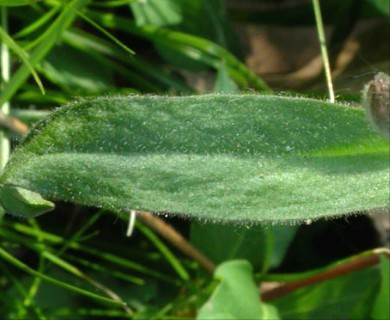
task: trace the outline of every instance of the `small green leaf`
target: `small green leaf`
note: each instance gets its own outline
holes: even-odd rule
[[[53,203],[42,198],[40,194],[33,192],[29,190],[18,187],[10,186],[1,186],[0,191],[0,204],[6,211],[8,213],[15,215],[22,215],[26,217],[34,217],[50,211],[55,207]]]
[[[280,319],[276,308],[271,305],[262,303],[260,299],[259,291],[254,282],[251,265],[246,260],[233,260],[222,264],[216,269],[214,277],[220,281],[209,300],[202,306],[197,315],[197,319],[245,319],[262,320],[269,319],[275,320]]]

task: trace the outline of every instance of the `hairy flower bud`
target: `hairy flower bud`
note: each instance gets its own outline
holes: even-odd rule
[[[390,77],[384,73],[378,73],[373,80],[368,83],[365,87],[363,91],[363,105],[366,110],[367,115],[370,121],[377,131],[387,138],[390,138]]]

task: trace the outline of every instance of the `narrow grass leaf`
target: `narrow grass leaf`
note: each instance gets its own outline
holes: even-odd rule
[[[29,57],[29,61],[32,66],[34,66],[41,61],[56,43],[56,42],[64,30],[68,28],[74,20],[75,16],[74,9],[81,9],[87,5],[91,0],[74,0],[66,5],[59,16],[46,31],[42,36],[42,40],[38,46],[32,51]],[[20,87],[24,84],[30,73],[30,71],[26,64],[24,64],[15,72],[9,82],[4,87],[0,94],[0,104],[1,104],[10,99]]]
[[[17,32],[17,33],[13,35],[15,39],[16,38],[24,37],[28,36],[46,25],[46,23],[50,22],[61,8],[61,6],[60,5],[53,7],[51,10],[44,14],[38,19],[32,22],[21,30]]]
[[[39,77],[30,62],[27,54],[8,34],[8,33],[3,30],[4,29],[0,27],[0,36],[3,42],[24,62],[30,72],[33,76],[36,82],[42,93],[43,94],[45,94],[45,90]]]
[[[158,249],[165,258],[183,281],[189,281],[190,277],[190,276],[180,261],[169,249],[158,236],[153,233],[150,229],[142,225],[138,225],[137,227]]]
[[[11,255],[0,247],[0,258],[8,262],[18,268],[34,276],[41,278],[41,279],[61,287],[74,292],[78,294],[86,296],[94,300],[111,304],[119,305],[120,306],[124,305],[124,303],[113,300],[93,293],[89,291],[85,290],[79,288],[60,281],[41,273],[36,271],[20,261]]]
[[[124,50],[130,54],[133,55],[136,53],[132,50],[117,38],[113,35],[103,28],[98,24],[88,17],[81,12],[77,10],[76,9],[77,14],[81,17],[92,26],[112,41],[119,46]]]

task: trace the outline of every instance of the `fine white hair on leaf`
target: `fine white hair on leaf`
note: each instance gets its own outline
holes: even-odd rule
[[[130,210],[129,216],[129,220],[128,225],[126,236],[129,237],[131,236],[133,232],[136,219],[136,214],[138,213],[134,210]]]

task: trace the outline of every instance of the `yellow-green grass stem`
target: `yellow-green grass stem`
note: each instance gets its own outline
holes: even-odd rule
[[[326,45],[326,41],[323,24],[319,0],[312,0],[317,29],[320,45],[322,58],[324,66],[325,73],[328,89],[330,103],[335,103],[335,97],[334,92],[331,72],[328,54]]]

